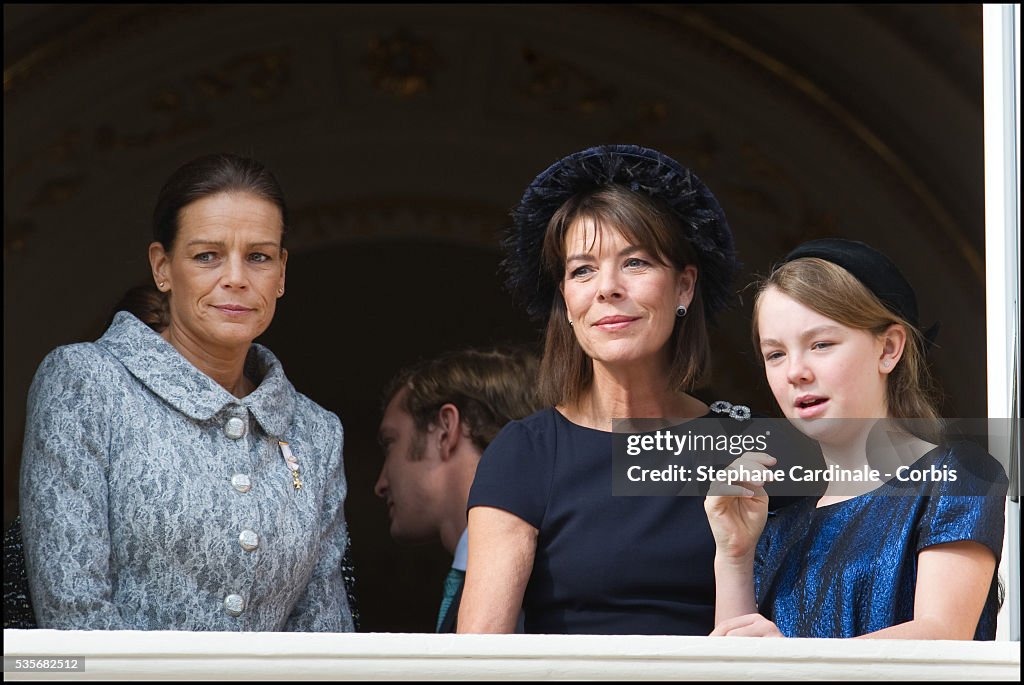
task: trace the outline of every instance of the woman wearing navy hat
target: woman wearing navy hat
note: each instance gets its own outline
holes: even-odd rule
[[[737,265],[729,226],[715,197],[692,172],[658,151],[626,144],[589,148],[560,160],[533,180],[513,214],[514,225],[505,242],[507,284],[533,317],[547,321],[540,390],[549,408],[507,426],[483,455],[469,499],[469,558],[466,583],[458,624],[460,632],[513,632],[522,606],[526,633],[707,634],[714,624],[714,543],[698,497],[612,497],[612,418],[674,417],[684,419],[716,415],[706,404],[688,393],[705,375],[711,359],[705,322],[726,306]],[[749,417],[749,409],[720,401],[714,407],[737,422]]]
[[[821,497],[811,497],[769,517],[764,491],[751,481],[736,484],[747,492],[706,498],[706,509],[716,540],[717,606],[715,635],[746,636],[993,639],[999,602],[996,570],[1002,547],[1007,480],[1001,465],[974,443],[944,439],[932,395],[925,354],[935,332],[919,334],[916,296],[890,259],[861,242],[825,238],[800,245],[762,282],[754,305],[754,336],[771,389],[786,418],[821,445],[825,461],[834,473],[869,473],[863,480],[833,478]],[[751,468],[772,468],[776,460],[766,455],[744,456]]]

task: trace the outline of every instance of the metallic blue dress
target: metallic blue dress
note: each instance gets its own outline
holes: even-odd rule
[[[817,498],[810,497],[770,515],[758,545],[755,566],[756,597],[761,613],[774,622],[786,637],[854,637],[913,620],[918,553],[926,547],[957,541],[974,541],[992,549],[998,563],[1002,549],[1007,478],[1000,464],[975,444],[966,442],[934,448],[911,466],[912,470],[926,471],[933,466],[957,471],[956,482],[900,482],[893,479],[867,494],[816,509]],[[974,639],[994,640],[999,599],[995,572]]]

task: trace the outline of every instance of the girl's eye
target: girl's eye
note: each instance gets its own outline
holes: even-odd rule
[[[784,355],[778,351],[774,351],[768,353],[763,356],[766,361],[773,361],[779,359]]]
[[[822,350],[831,347],[835,343],[827,342],[817,342],[812,344],[811,348],[815,350]]]

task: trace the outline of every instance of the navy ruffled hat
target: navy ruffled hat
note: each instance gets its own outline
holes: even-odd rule
[[[729,306],[733,298],[732,282],[740,266],[736,258],[732,235],[724,213],[716,198],[694,173],[671,158],[655,150],[635,145],[605,145],[590,148],[570,155],[553,164],[535,178],[512,213],[513,224],[502,242],[506,255],[502,263],[506,287],[534,319],[547,320],[557,287],[542,266],[542,252],[545,234],[552,215],[572,197],[613,183],[663,201],[678,219],[698,258],[698,282],[707,319],[712,320],[715,314]]]
[[[878,298],[884,306],[919,330],[920,326],[916,293],[898,268],[887,256],[863,242],[836,238],[827,238],[807,241],[793,250],[784,258],[783,264],[797,259],[810,257],[822,259],[840,266],[854,276]],[[940,326],[936,323],[923,333],[927,347],[934,344]]]

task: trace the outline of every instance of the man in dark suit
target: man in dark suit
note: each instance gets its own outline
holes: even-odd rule
[[[469,350],[447,353],[401,370],[386,388],[384,412],[378,436],[385,458],[374,492],[387,502],[392,538],[412,544],[439,541],[454,558],[447,578],[436,627],[437,632],[454,632],[467,559],[467,525],[466,504],[479,459],[486,447],[508,421],[524,417],[540,409],[535,393],[538,360],[535,355],[524,350]]]

